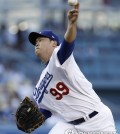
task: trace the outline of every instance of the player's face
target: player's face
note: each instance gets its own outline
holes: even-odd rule
[[[35,52],[35,53],[42,61],[43,62],[45,63],[49,61],[50,58],[55,47],[54,45],[54,41],[49,39],[50,38],[43,37],[39,37],[36,39]]]

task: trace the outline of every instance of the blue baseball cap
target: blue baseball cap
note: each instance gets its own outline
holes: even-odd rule
[[[59,46],[59,40],[58,36],[51,31],[49,30],[44,30],[46,31],[42,31],[38,33],[36,32],[31,32],[28,37],[30,42],[34,45],[35,45],[35,42],[38,37],[46,37],[52,40],[55,40],[56,41],[58,46]]]

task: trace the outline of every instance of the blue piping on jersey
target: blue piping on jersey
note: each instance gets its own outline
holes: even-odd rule
[[[50,111],[40,108],[41,113],[42,112],[46,119],[47,119],[52,116],[52,113]]]
[[[64,39],[59,50],[57,54],[59,61],[61,65],[67,60],[72,53],[74,49],[75,44],[74,41],[70,43],[69,43]]]

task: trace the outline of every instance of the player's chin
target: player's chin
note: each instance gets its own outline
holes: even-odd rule
[[[40,51],[37,49],[35,50],[35,54],[38,58],[40,54]]]
[[[35,50],[35,54],[41,53],[40,52],[40,51],[37,47]]]

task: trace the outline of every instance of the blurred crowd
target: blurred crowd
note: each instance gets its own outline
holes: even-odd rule
[[[14,71],[15,70],[10,70],[12,69],[1,64],[0,65],[0,120],[5,121],[14,121],[14,115],[16,110],[19,105],[19,103],[23,100],[25,96],[30,96],[28,97],[32,98],[32,91],[34,87],[33,86],[31,82],[23,73]]]
[[[33,86],[30,80],[30,79],[27,78],[24,73],[17,71],[16,71],[11,67],[12,65],[12,60],[11,62],[5,61],[4,57],[2,58],[1,56],[0,61],[0,121],[14,121],[14,115],[17,108],[19,104],[23,99],[26,95],[27,96],[31,97],[32,95]],[[24,30],[20,29],[23,27],[13,27],[11,30],[6,23],[2,23],[0,29],[0,42],[1,54],[5,49],[4,53],[9,53],[10,51],[8,50],[12,49],[18,51],[24,51],[25,47],[25,44],[27,40],[27,35],[26,37],[27,32],[24,28]]]
[[[27,36],[28,32],[26,28],[25,27],[24,21],[23,23],[20,23],[16,25],[10,26],[4,22],[3,22],[0,27],[0,45],[1,47],[5,47],[12,48],[18,50],[24,50],[26,41],[27,41]]]

